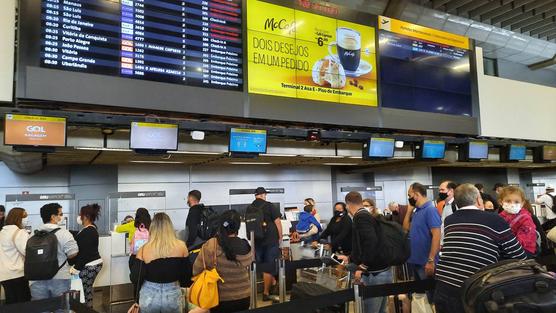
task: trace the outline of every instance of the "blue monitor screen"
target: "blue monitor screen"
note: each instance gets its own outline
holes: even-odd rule
[[[429,159],[440,159],[444,158],[445,152],[445,142],[443,141],[431,140],[424,140],[422,148],[422,158]]]
[[[477,141],[473,141],[469,142],[469,159],[474,159],[478,160],[483,159],[488,159],[488,144],[487,142]]]
[[[388,138],[371,138],[369,146],[369,157],[386,158],[392,158],[394,155],[394,150],[395,140]]]
[[[525,160],[526,156],[526,146],[522,145],[510,145],[509,154],[509,160],[514,161]]]
[[[232,129],[230,135],[229,152],[248,153],[266,153],[267,145],[267,134],[265,130],[241,129]]]

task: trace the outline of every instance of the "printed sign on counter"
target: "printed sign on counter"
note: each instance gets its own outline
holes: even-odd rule
[[[249,92],[253,93],[369,106],[377,106],[377,85],[375,43],[375,29],[371,26],[359,24],[257,0],[248,0],[248,52]],[[373,21],[369,17],[369,25]]]

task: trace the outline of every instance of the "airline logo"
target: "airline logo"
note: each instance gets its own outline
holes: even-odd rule
[[[12,145],[35,146],[56,146],[61,147],[65,146],[66,140],[66,118],[38,116],[25,115],[7,114],[5,121],[5,145]]]

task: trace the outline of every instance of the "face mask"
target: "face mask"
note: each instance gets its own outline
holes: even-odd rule
[[[408,197],[408,201],[411,206],[415,207],[416,205],[416,200],[414,198],[410,197],[409,199]]]
[[[22,223],[22,227],[26,227],[28,224],[28,217],[24,217],[26,218],[22,218],[21,225]]]
[[[441,200],[442,201],[447,199],[448,195],[447,193],[439,193],[439,198],[438,196],[439,200]]]
[[[504,203],[503,206],[504,211],[511,214],[517,214],[520,212],[521,208],[521,203],[514,204],[510,203]]]
[[[335,211],[334,214],[335,217],[340,217],[344,216],[345,212],[341,211]]]
[[[60,226],[64,226],[66,223],[64,218],[62,217],[61,217],[57,224]]]
[[[83,222],[81,216],[77,216],[77,224],[79,225],[83,225]]]

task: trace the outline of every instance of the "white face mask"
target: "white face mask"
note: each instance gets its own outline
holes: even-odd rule
[[[83,225],[83,222],[81,216],[77,216],[77,224],[79,225]]]
[[[25,217],[24,219],[23,217],[21,223],[23,228],[26,228],[24,227],[28,226],[28,217]]]
[[[61,217],[61,218],[58,222],[57,224],[60,226],[65,226],[66,223],[65,218]]]
[[[518,214],[520,211],[522,207],[521,203],[504,203],[503,206],[504,211],[511,214]]]

